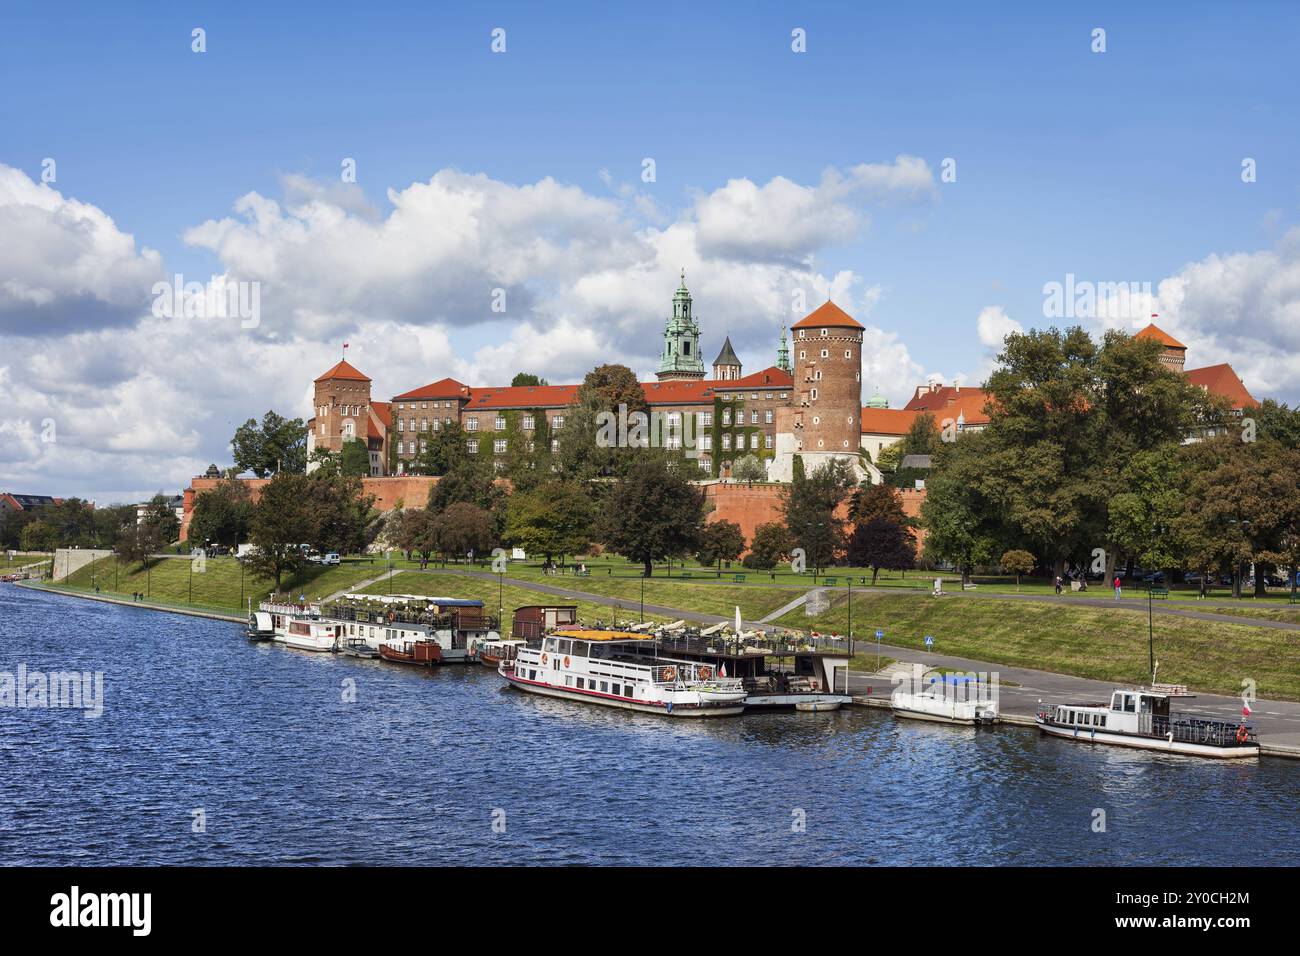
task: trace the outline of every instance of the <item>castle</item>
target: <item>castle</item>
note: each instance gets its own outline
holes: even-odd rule
[[[706,376],[700,344],[701,330],[683,274],[665,326],[656,381],[641,383],[650,410],[664,415],[671,445],[675,433],[679,440],[685,416],[693,416],[696,459],[705,478],[727,477],[736,459],[750,454],[764,463],[770,480],[790,480],[794,456],[802,455],[809,473],[824,461],[840,457],[850,462],[858,478],[880,479],[873,466],[860,458],[862,325],[829,301],[791,326],[794,360],[783,327],[775,364],[746,375],[728,336]],[[380,402],[372,396],[372,380],[343,359],[313,382],[315,414],[308,422],[308,455],[318,449],[337,453],[350,439],[367,442],[372,476],[401,475],[417,470],[433,436],[454,422],[464,431],[468,452],[488,458],[500,469],[511,455],[536,453],[539,441],[556,450],[567,412],[577,399],[579,385],[469,386],[447,377]]]

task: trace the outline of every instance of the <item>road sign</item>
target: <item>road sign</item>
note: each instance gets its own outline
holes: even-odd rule
[[[932,636],[927,635],[924,640],[925,645],[928,647],[932,647],[934,643],[934,640]]]
[[[883,631],[878,629],[875,633],[876,638],[878,641],[882,639],[884,635]]]

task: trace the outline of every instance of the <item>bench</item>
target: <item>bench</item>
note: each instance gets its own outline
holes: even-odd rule
[[[1169,596],[1169,589],[1164,587],[1153,587],[1149,589],[1149,593],[1152,598],[1160,598],[1167,599]]]
[[[837,577],[831,576],[824,578],[824,584],[827,586],[832,586],[832,587],[837,585]]]
[[[745,583],[746,575],[742,573],[738,573],[733,576],[734,583]]]
[[[681,578],[692,578],[692,573],[688,571],[683,571],[679,574]]]

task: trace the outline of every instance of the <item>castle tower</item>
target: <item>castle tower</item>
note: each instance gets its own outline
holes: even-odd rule
[[[742,365],[733,348],[728,335],[725,340],[722,349],[713,363],[713,379],[718,380],[736,380],[742,377]]]
[[[841,309],[829,301],[792,326],[794,353],[792,405],[781,410],[777,423],[776,454],[768,474],[776,480],[790,480],[795,455],[801,456],[808,474],[829,459],[841,458],[851,462],[860,480],[879,481],[878,471],[860,459],[861,427],[861,366],[864,327]]]
[[[1163,349],[1159,357],[1159,361],[1168,368],[1179,373],[1184,372],[1186,352],[1186,346],[1152,323],[1137,333],[1134,337],[1140,339],[1153,339],[1162,345]]]
[[[782,323],[780,343],[777,355],[776,367],[787,372],[792,372],[792,367],[790,361],[790,355],[786,340],[786,328]]]
[[[663,336],[664,340],[661,362],[657,374],[658,380],[701,379],[705,378],[705,370],[699,350],[700,329],[692,315],[692,299],[685,285],[683,269],[680,285],[673,298],[673,314],[668,320]]]
[[[343,359],[314,381],[314,417],[310,420],[307,441],[308,457],[317,448],[332,452],[340,451],[345,441],[356,439],[367,442],[371,409],[371,380]]]

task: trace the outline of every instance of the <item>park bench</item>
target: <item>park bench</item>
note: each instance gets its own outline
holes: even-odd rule
[[[742,573],[738,573],[733,576],[734,583],[745,583],[746,575]]]
[[[1169,596],[1169,589],[1164,587],[1153,587],[1149,589],[1149,593],[1152,598],[1162,598],[1167,599]]]
[[[692,573],[688,571],[683,571],[679,574],[681,578],[692,578]]]
[[[824,578],[824,584],[827,586],[836,586],[837,582],[837,577],[832,576]]]

